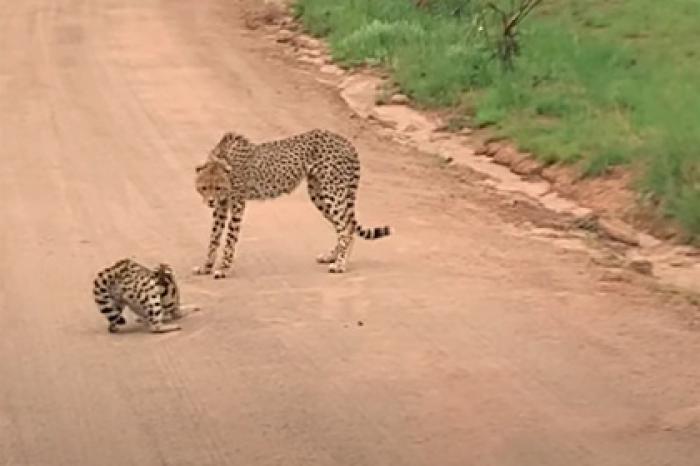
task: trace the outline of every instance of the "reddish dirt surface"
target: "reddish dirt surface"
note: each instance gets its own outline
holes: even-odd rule
[[[499,202],[464,176],[457,180],[424,155],[396,146],[353,120],[336,95],[281,59],[256,34],[244,30],[238,1],[123,0],[118,2],[23,0],[0,6],[0,129],[2,133],[0,207],[4,221],[0,246],[0,465],[24,466],[229,465],[622,466],[699,464],[700,337],[687,327],[682,310],[634,283],[599,281],[601,273],[584,254],[523,235],[505,221]],[[364,164],[358,211],[364,224],[393,224],[395,235],[383,241],[356,243],[348,274],[330,275],[312,259],[333,243],[333,234],[301,191],[274,202],[251,205],[246,215],[234,274],[224,282],[188,275],[205,253],[210,215],[193,190],[193,168],[226,129],[237,129],[259,141],[320,126],[354,137]],[[138,331],[112,336],[91,301],[91,280],[97,269],[130,254],[146,262],[169,261],[179,274],[185,300],[204,309],[182,320],[183,331],[161,336]]]

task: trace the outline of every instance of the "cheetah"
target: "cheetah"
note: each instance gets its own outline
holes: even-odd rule
[[[212,276],[216,279],[225,278],[232,264],[246,201],[273,199],[293,192],[305,178],[311,202],[334,227],[338,242],[331,251],[320,255],[316,259],[317,263],[328,264],[328,272],[341,274],[345,269],[355,234],[368,241],[391,235],[390,226],[364,228],[356,221],[355,204],[360,175],[360,165],[357,151],[351,142],[342,136],[326,130],[316,129],[282,139],[259,143],[254,143],[240,133],[226,132],[202,164],[196,167],[195,186],[205,204],[213,210],[213,223],[206,260],[203,266],[195,267],[194,273],[200,275],[211,274],[227,218],[228,228],[222,263]]]
[[[172,269],[166,264],[161,264],[154,269],[150,269],[129,258],[125,258],[100,271],[95,278],[93,292],[94,298],[99,310],[107,319],[109,323],[108,328],[109,332],[114,333],[118,332],[120,327],[126,325],[126,320],[122,314],[125,307],[129,307],[139,317],[138,322],[146,320],[152,333],[163,333],[180,330],[180,325],[167,322],[181,318],[184,314],[180,304],[179,290]]]

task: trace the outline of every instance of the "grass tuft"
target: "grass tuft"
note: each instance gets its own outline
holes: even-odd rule
[[[545,2],[524,23],[520,32],[521,53],[510,73],[493,60],[493,50],[477,14],[484,0],[438,0],[418,2],[411,0],[297,0],[296,12],[311,33],[328,38],[335,59],[349,66],[375,62],[391,70],[401,89],[418,103],[427,107],[460,105],[475,109],[472,120],[479,126],[490,125],[548,163],[580,163],[583,176],[600,176],[612,167],[632,163],[645,169],[637,188],[660,201],[665,213],[677,219],[691,234],[700,237],[700,132],[694,128],[700,121],[700,48],[700,3],[696,0],[562,0]]]

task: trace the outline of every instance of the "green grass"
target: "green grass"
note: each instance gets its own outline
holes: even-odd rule
[[[413,0],[297,0],[297,13],[312,34],[328,37],[334,58],[345,65],[378,64],[391,70],[402,90],[423,106],[459,106],[475,109],[471,116],[477,125],[491,125],[499,134],[514,138],[523,149],[534,152],[546,162],[578,163],[585,176],[603,175],[611,166],[629,164],[642,169],[638,188],[660,199],[665,212],[679,221],[690,233],[700,238],[700,131],[695,129],[700,119],[700,0],[545,0],[541,9],[525,21],[521,33],[522,52],[512,73],[504,71],[490,56],[491,47],[477,28],[473,13],[477,0],[435,0],[431,9],[415,8]]]

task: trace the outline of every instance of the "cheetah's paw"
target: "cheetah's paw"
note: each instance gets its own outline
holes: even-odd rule
[[[328,269],[329,273],[344,273],[346,270],[345,264],[343,263],[334,262],[330,264]]]
[[[195,275],[207,275],[211,274],[212,268],[212,266],[205,265],[203,266],[197,266],[192,269],[192,273]]]
[[[152,327],[151,328],[151,332],[154,333],[165,333],[182,330],[181,329],[181,327],[177,324],[159,324]]]
[[[321,254],[316,257],[316,262],[320,264],[330,264],[336,261],[336,254],[333,253],[335,252],[328,252],[330,253],[325,253]]]
[[[226,278],[227,274],[227,269],[219,269],[215,271],[213,275],[213,278],[217,280]]]
[[[110,323],[108,327],[108,331],[111,333],[119,333],[122,326],[126,325],[126,320],[124,316],[120,316],[115,322]]]
[[[180,312],[172,312],[163,316],[163,322],[170,322],[184,318],[184,314]]]

